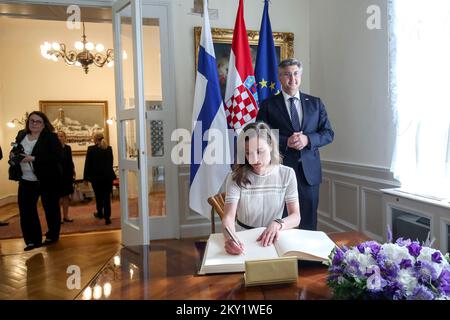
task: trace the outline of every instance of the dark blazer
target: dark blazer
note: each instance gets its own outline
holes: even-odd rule
[[[105,150],[96,145],[92,146],[89,146],[87,152],[85,161],[84,172],[84,177],[83,179],[91,182],[94,181],[113,181],[116,177],[113,168],[113,156],[112,149],[109,145]]]
[[[64,145],[63,152],[64,152],[63,165],[63,179],[66,180],[72,181],[75,171],[71,148],[69,145]]]
[[[325,107],[320,98],[305,94],[300,92],[300,98],[303,111],[303,117],[301,126],[301,130],[309,139],[309,145],[299,151],[288,147],[287,140],[294,132],[287,108],[282,94],[275,95],[267,99],[262,102],[256,120],[265,122],[273,129],[279,129],[279,145],[280,152],[283,157],[283,164],[293,168],[297,168],[300,156],[301,158],[304,174],[309,185],[316,185],[321,183],[322,177],[319,148],[332,142],[334,138],[334,134],[326,112]]]
[[[35,157],[35,159],[32,163],[34,172],[36,176],[41,183],[47,183],[56,187],[60,181],[62,176],[63,149],[55,133],[47,131],[42,131],[34,147],[31,155]],[[25,130],[20,130],[16,137],[16,143],[20,143],[27,134]]]

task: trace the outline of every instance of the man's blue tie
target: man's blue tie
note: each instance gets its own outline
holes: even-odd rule
[[[290,108],[291,118],[291,122],[295,133],[296,132],[300,132],[301,127],[300,124],[299,116],[295,105],[295,97],[291,97],[290,99],[289,97],[290,103]]]

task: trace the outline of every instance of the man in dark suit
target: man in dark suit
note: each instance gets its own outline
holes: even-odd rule
[[[318,148],[333,142],[334,135],[325,107],[320,98],[305,94],[299,91],[303,66],[297,59],[285,59],[278,65],[278,74],[282,89],[282,92],[267,99],[262,102],[256,120],[265,122],[273,129],[279,129],[279,146],[283,159],[283,164],[293,168],[296,174],[298,187],[301,217],[300,229],[317,230],[317,212],[319,197],[319,188],[322,178],[320,156]]]

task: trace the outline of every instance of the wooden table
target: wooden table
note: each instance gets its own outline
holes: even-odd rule
[[[152,241],[150,247],[146,246],[127,247],[121,249],[116,258],[112,258],[90,284],[92,288],[96,285],[104,286],[107,281],[111,284],[111,292],[106,298],[104,289],[102,299],[131,299],[135,300],[146,299],[182,300],[187,299],[212,299],[216,300],[231,299],[244,300],[248,299],[255,300],[331,299],[331,292],[326,283],[327,267],[320,264],[299,262],[299,274],[297,284],[292,284],[245,287],[242,273],[196,276],[201,263],[201,250],[198,239],[185,239],[183,240],[166,240]],[[329,236],[340,246],[344,245],[350,246],[369,239],[364,235],[357,232],[343,232],[341,233],[330,233]],[[82,293],[77,299],[83,299]]]

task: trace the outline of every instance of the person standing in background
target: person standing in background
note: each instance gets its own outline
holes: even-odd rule
[[[63,217],[61,221],[62,225],[65,222],[74,222],[69,216],[69,207],[70,195],[72,195],[74,191],[73,184],[76,176],[75,171],[75,167],[73,161],[71,147],[66,144],[67,137],[65,131],[58,131],[57,134],[60,142],[63,148],[64,156],[62,166],[63,170],[61,192],[60,204],[62,208]]]
[[[278,67],[278,75],[282,90],[280,94],[272,96],[262,102],[256,120],[266,122],[273,129],[279,129],[280,152],[283,157],[283,163],[294,169],[297,179],[301,216],[300,229],[317,230],[317,212],[319,197],[319,189],[322,178],[322,173],[319,148],[333,142],[334,134],[324,105],[320,98],[305,94],[299,91],[303,67],[299,61],[291,58],[281,61]]]
[[[33,111],[28,116],[24,130],[19,131],[16,137],[16,143],[22,145],[24,150],[23,157],[20,164],[22,174],[19,181],[18,196],[18,201],[20,216],[20,223],[25,243],[26,243],[25,251],[31,250],[42,245],[42,232],[37,207],[38,200],[40,195],[45,214],[48,228],[44,244],[50,244],[59,240],[60,232],[60,216],[61,216],[59,204],[60,192],[60,184],[62,176],[62,172],[63,150],[52,125],[45,114],[39,111]],[[14,155],[10,153],[10,159]]]
[[[83,179],[86,185],[88,181],[90,181],[95,195],[97,212],[93,215],[99,219],[105,219],[105,225],[111,224],[111,198],[113,181],[116,177],[113,167],[113,156],[112,149],[105,140],[103,133],[98,132],[94,134],[93,138],[94,142],[94,146],[89,146],[87,152],[85,162]]]
[[[10,224],[8,222],[0,221],[0,226],[6,226]],[[0,147],[0,161],[3,157],[3,155],[2,151],[1,146]]]

